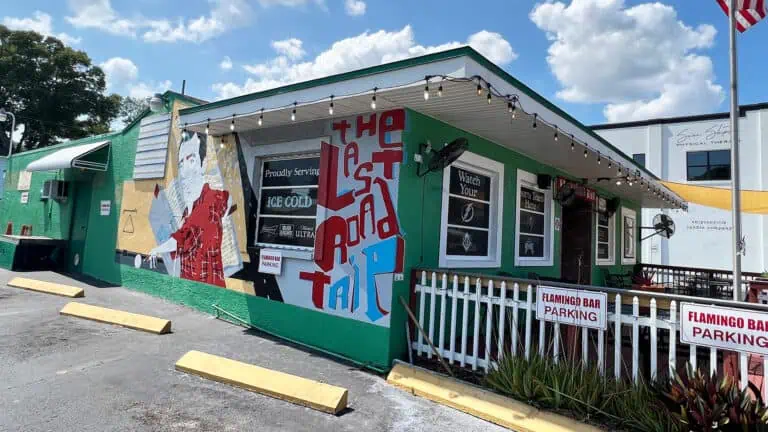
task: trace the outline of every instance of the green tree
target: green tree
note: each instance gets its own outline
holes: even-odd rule
[[[119,110],[119,119],[125,124],[129,124],[146,111],[149,107],[148,99],[138,98],[127,96],[122,98]]]
[[[85,52],[74,50],[53,37],[45,37],[32,31],[13,31],[0,24],[0,98],[0,106],[16,114],[17,126],[24,125],[24,130],[14,151],[49,146],[63,139],[76,139],[109,131],[110,122],[117,117],[121,99],[119,95],[105,95],[105,74],[99,67],[92,64],[91,60]],[[10,128],[6,126],[3,130],[6,140]]]

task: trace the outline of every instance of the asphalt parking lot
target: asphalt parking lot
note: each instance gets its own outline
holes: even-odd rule
[[[383,378],[350,365],[250,331],[176,304],[122,288],[98,288],[51,272],[13,273],[0,268],[0,431],[390,431],[500,431],[504,430],[484,421],[411,395],[388,385]],[[349,410],[338,417],[176,371],[173,365],[183,354],[194,349],[345,387],[349,390]],[[86,297],[76,301],[171,319],[174,333],[161,336],[60,315],[58,311],[71,299],[8,287],[6,283],[15,275],[85,287]]]

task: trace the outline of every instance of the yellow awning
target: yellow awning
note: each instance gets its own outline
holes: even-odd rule
[[[732,208],[731,201],[732,197],[730,188],[724,188],[701,186],[669,182],[661,182],[668,188],[688,202],[730,211]],[[741,209],[742,213],[768,214],[768,191],[741,190]]]

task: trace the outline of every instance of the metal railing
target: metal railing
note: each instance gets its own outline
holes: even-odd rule
[[[415,269],[412,275],[411,305],[424,332],[447,363],[482,374],[487,372],[505,355],[530,357],[534,353],[551,358],[556,362],[565,359],[596,367],[602,372],[616,377],[635,380],[665,375],[687,362],[712,371],[723,370],[723,361],[734,357],[716,349],[684,344],[678,341],[679,326],[678,317],[680,302],[686,302],[733,307],[756,311],[768,312],[768,305],[709,298],[592,286],[453,272],[436,269]],[[602,292],[608,295],[607,330],[580,328],[539,320],[536,316],[535,292],[537,285]],[[738,365],[731,364],[734,370],[739,368],[741,381],[745,386],[750,376],[762,376],[764,370],[768,370],[768,359],[754,355],[739,354]],[[433,359],[433,351],[424,335],[414,330],[410,346],[418,358],[428,361]],[[763,385],[763,398],[767,395]]]
[[[701,268],[683,267],[653,264],[638,264],[635,269],[651,273],[654,282],[668,288],[669,292],[697,297],[703,297],[727,299],[733,299],[733,271]],[[741,299],[749,289],[749,283],[760,277],[761,273],[742,272],[742,288]]]

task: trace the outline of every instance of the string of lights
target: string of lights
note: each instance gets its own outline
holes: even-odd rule
[[[412,86],[424,82],[423,101],[429,101],[433,93],[429,85],[438,84],[436,92],[437,98],[442,98],[445,92],[443,83],[470,83],[475,86],[477,97],[484,97],[489,105],[493,104],[494,99],[501,101],[512,121],[516,121],[519,112],[532,117],[531,127],[536,130],[541,124],[553,129],[553,141],[557,144],[564,131],[556,124],[543,120],[537,112],[529,112],[523,107],[518,94],[504,94],[496,89],[489,81],[478,75],[470,77],[453,77],[446,75],[428,75],[422,80],[386,87],[375,87],[369,90],[345,94],[341,97],[352,97],[366,95],[371,95],[370,107],[374,112],[377,108],[377,94],[383,91]],[[580,140],[572,133],[566,134],[570,139],[570,148],[574,153],[578,147],[583,149],[583,157],[588,160],[591,156],[600,166],[604,158],[608,160],[608,170],[617,165],[617,175],[613,178],[599,178],[599,180],[612,180],[618,187],[625,183],[629,187],[640,186],[672,207],[687,210],[687,204],[675,202],[672,196],[643,175],[640,169],[626,167],[619,161],[594,149],[586,142]],[[295,123],[299,118],[300,107],[328,101],[328,115],[333,116],[335,111],[334,101],[339,99],[339,95],[331,95],[327,97],[270,107],[263,107],[255,111],[214,118],[209,118],[202,122],[183,125],[183,133],[186,137],[188,127],[205,124],[205,134],[210,132],[210,123],[230,119],[230,132],[235,132],[237,119],[258,114],[258,126],[262,127],[266,122],[265,113],[291,108],[290,120]]]

